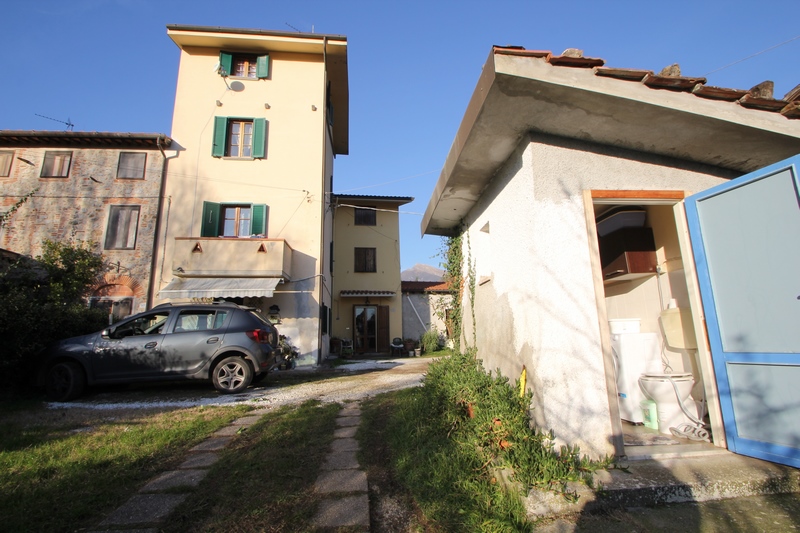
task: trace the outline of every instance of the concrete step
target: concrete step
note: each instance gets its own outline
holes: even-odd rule
[[[800,470],[723,451],[709,454],[708,450],[697,450],[697,455],[682,455],[678,457],[660,457],[629,462],[628,468],[600,471],[595,474],[593,488],[577,483],[568,485],[568,491],[573,491],[578,498],[573,502],[559,494],[537,490],[531,491],[526,501],[529,516],[535,518],[607,509],[655,506],[666,503],[699,502],[764,494],[800,492]]]

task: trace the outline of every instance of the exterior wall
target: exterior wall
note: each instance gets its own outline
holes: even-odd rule
[[[417,341],[427,331],[433,328],[442,336],[447,337],[447,328],[442,316],[452,297],[448,294],[422,292],[404,292],[403,297],[403,338],[411,338]]]
[[[613,454],[611,418],[590,252],[597,247],[589,243],[582,191],[594,189],[623,190],[639,189],[700,191],[732,177],[711,168],[649,155],[558,138],[534,136],[523,141],[495,177],[465,221],[464,255],[474,268],[476,281],[473,300],[470,289],[465,289],[463,342],[468,346],[475,345],[487,371],[498,369],[513,382],[526,366],[529,385],[533,392],[532,415],[537,427],[554,432],[559,442],[580,446],[582,452],[598,458]]]
[[[316,364],[324,357],[320,344],[320,307],[325,298],[323,258],[324,254],[325,188],[332,174],[333,156],[325,122],[325,71],[321,55],[270,51],[270,77],[263,80],[221,77],[213,71],[219,59],[220,48],[186,48],[181,54],[173,120],[172,137],[182,147],[168,165],[167,204],[164,211],[163,255],[158,266],[157,283],[160,290],[173,279],[172,269],[180,265],[182,258],[175,256],[175,237],[200,237],[203,201],[231,203],[262,203],[268,205],[267,238],[285,240],[292,250],[291,278],[279,285],[272,298],[249,298],[244,301],[266,312],[271,305],[279,305],[282,318],[278,328],[301,352],[297,364]],[[266,157],[261,159],[212,158],[213,126],[215,116],[267,119]]]
[[[334,279],[335,287],[333,317],[333,336],[345,339],[352,339],[353,315],[353,307],[357,305],[366,305],[389,306],[389,339],[402,336],[403,321],[400,266],[399,229],[399,217],[396,203],[385,203],[364,200],[363,205],[378,208],[375,226],[354,225],[355,210],[351,207],[337,207],[334,216]],[[354,272],[355,247],[376,248],[376,272]],[[394,296],[381,298],[341,297],[338,293],[343,290],[388,291],[394,292]]]
[[[131,314],[145,310],[147,304],[164,159],[158,150],[107,148],[31,147],[0,147],[0,151],[14,151],[10,177],[0,178],[0,206],[7,209],[23,196],[35,190],[35,194],[27,200],[0,231],[0,247],[25,255],[34,257],[42,253],[44,240],[63,242],[74,241],[90,242],[94,251],[102,253],[105,263],[116,266],[97,282],[94,295],[100,297],[132,299]],[[103,249],[111,205],[140,205],[135,245],[135,249]],[[146,152],[145,179],[120,179],[116,178],[120,152]],[[68,178],[40,178],[46,151],[72,151],[72,157]]]

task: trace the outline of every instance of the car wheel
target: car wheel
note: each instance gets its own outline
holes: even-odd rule
[[[220,392],[226,394],[233,394],[241,392],[247,388],[251,383],[253,378],[253,372],[249,364],[242,357],[234,356],[223,359],[214,369],[212,379],[215,388]]]
[[[45,386],[45,391],[48,398],[53,401],[64,402],[72,400],[81,395],[85,388],[86,380],[83,370],[79,364],[75,362],[69,361],[55,364],[47,371]]]

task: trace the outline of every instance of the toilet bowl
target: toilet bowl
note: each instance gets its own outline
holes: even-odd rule
[[[642,392],[647,398],[655,402],[657,412],[659,433],[670,434],[670,428],[689,422],[680,405],[690,397],[694,381],[691,373],[645,373],[640,376],[639,385]]]

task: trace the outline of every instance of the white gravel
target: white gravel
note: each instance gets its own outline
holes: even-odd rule
[[[266,384],[250,388],[247,392],[234,395],[222,395],[215,392],[209,383],[210,391],[195,397],[179,397],[169,391],[154,391],[143,401],[140,394],[133,395],[120,392],[64,403],[51,403],[47,406],[52,409],[71,409],[76,408],[101,410],[162,409],[188,408],[199,406],[228,405],[236,403],[251,404],[261,407],[276,407],[315,399],[327,403],[359,400],[380,393],[407,388],[419,385],[432,359],[408,358],[386,360],[365,360],[339,366],[328,378],[300,384],[284,385],[267,377]],[[321,371],[314,368],[300,368],[288,371],[297,375]],[[137,397],[126,401],[126,395]]]

